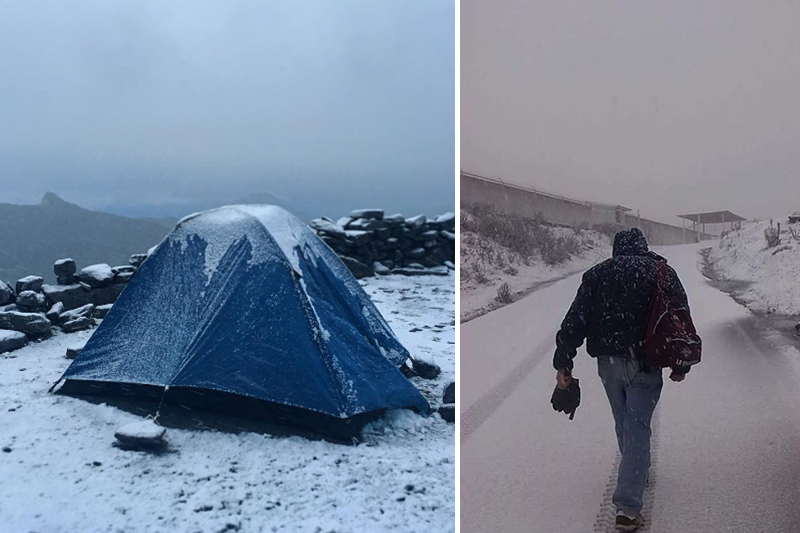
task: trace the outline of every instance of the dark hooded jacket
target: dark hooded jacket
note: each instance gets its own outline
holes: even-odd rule
[[[612,258],[604,261],[585,272],[576,296],[561,325],[556,337],[555,368],[572,368],[577,349],[587,340],[587,351],[591,357],[606,356],[643,357],[642,344],[657,284],[657,261],[666,259],[648,250],[646,238],[637,227],[617,233],[614,240]],[[687,296],[676,273],[669,265],[667,290],[675,306],[688,308]]]

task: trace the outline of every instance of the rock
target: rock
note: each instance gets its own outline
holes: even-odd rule
[[[0,314],[0,329],[8,329],[22,332],[32,337],[38,337],[49,336],[51,333],[51,325],[44,314],[40,313],[28,313],[17,311],[7,311]]]
[[[83,268],[76,276],[79,282],[85,283],[92,288],[99,288],[106,287],[113,283],[114,278],[114,274],[110,266],[106,264],[95,264]]]
[[[402,275],[411,276],[432,275],[445,276],[449,275],[449,271],[447,267],[443,266],[428,268],[417,268],[409,266],[410,267],[401,267],[393,269],[391,273]]]
[[[0,313],[2,312],[13,311],[17,311],[18,309],[16,305],[17,304],[9,304],[4,306],[0,306]]]
[[[455,240],[456,238],[455,234],[447,231],[440,231],[439,233],[438,231],[438,236],[447,243],[450,244],[455,244]]]
[[[87,304],[78,308],[64,312],[60,315],[59,319],[59,323],[63,325],[68,322],[75,320],[79,318],[91,318],[95,307],[93,304]]]
[[[391,270],[390,269],[379,262],[374,262],[373,265],[373,269],[376,274],[381,275],[387,275],[391,274]]]
[[[130,264],[136,268],[138,268],[144,261],[147,257],[147,254],[134,254],[132,255],[131,255],[129,260]]]
[[[27,336],[22,332],[5,329],[0,329],[0,353],[5,353],[24,347],[28,341]]]
[[[131,265],[122,265],[118,266],[112,267],[112,272],[116,275],[120,274],[121,273],[131,273],[135,272],[136,268]]]
[[[424,379],[435,379],[441,372],[439,366],[432,362],[417,358],[412,358],[412,368],[415,374]]]
[[[57,276],[56,280],[58,285],[72,285],[78,282],[74,275],[73,277],[72,275],[70,276]]]
[[[37,312],[44,311],[47,307],[46,297],[41,293],[30,290],[25,290],[18,294],[16,301],[16,304],[20,311],[27,312]]]
[[[408,228],[417,230],[421,228],[426,223],[427,219],[425,215],[417,215],[417,216],[405,219],[405,226]]]
[[[385,223],[383,221],[376,219],[356,219],[347,224],[346,230],[369,231],[373,231],[385,227]]]
[[[342,238],[346,237],[344,228],[332,222],[322,219],[314,219],[309,225],[310,227],[318,232]]]
[[[127,284],[133,276],[135,272],[121,272],[116,274],[115,273],[114,284]]]
[[[426,252],[425,248],[423,247],[419,247],[417,248],[413,248],[405,252],[405,256],[409,258],[419,258],[424,256]]]
[[[342,217],[336,222],[339,227],[345,228],[353,219],[349,217]]]
[[[445,388],[443,396],[443,404],[456,404],[455,396],[456,392],[455,386],[455,382],[450,382]]]
[[[16,294],[12,287],[7,283],[1,280],[0,281],[0,306],[3,306],[11,304],[15,301]]]
[[[67,348],[66,353],[66,358],[69,359],[74,359],[79,355],[82,350],[82,348],[76,348],[70,347],[72,348]]]
[[[116,430],[114,435],[124,449],[132,449],[148,451],[155,451],[163,449],[167,446],[167,441],[163,438],[165,437],[166,429],[158,425],[150,419],[146,419],[125,425]]]
[[[43,282],[43,278],[40,276],[28,276],[17,280],[16,285],[16,294],[26,291],[40,292],[42,288]]]
[[[456,220],[456,216],[453,212],[449,212],[444,214],[440,215],[435,218],[435,222],[439,224],[443,230],[451,231],[455,231]]]
[[[54,264],[54,272],[57,277],[62,277],[67,278],[71,277],[77,272],[76,263],[72,258],[66,258],[57,260]]]
[[[73,332],[87,329],[95,325],[95,323],[93,319],[89,317],[81,317],[62,324],[60,326],[62,331],[66,333],[71,333]]]
[[[107,304],[101,305],[96,307],[92,313],[92,317],[98,319],[104,319],[107,314],[113,305],[114,304]]]
[[[57,323],[60,316],[64,311],[64,304],[61,302],[57,302],[52,305],[46,314],[46,318],[52,323]]]
[[[364,264],[356,259],[346,256],[340,256],[340,258],[354,276],[358,279],[373,276],[374,272],[371,267]]]
[[[449,423],[455,423],[455,405],[451,404],[442,405],[438,408],[437,412],[438,412],[442,419]]]
[[[454,263],[448,260],[449,261],[445,261],[444,264],[449,270],[453,270],[454,272],[455,268],[456,268]]]
[[[126,283],[115,283],[107,287],[95,289],[92,289],[88,294],[89,302],[96,306],[114,303],[126,286]]]
[[[49,303],[54,304],[58,302],[62,302],[66,310],[74,309],[89,303],[89,291],[85,290],[80,284],[64,285],[45,285],[41,288]]]
[[[360,209],[351,211],[349,217],[353,219],[371,219],[382,220],[384,216],[384,210],[380,209]]]
[[[349,230],[345,232],[346,236],[346,242],[352,245],[357,247],[365,245],[372,240],[372,234],[367,231],[353,231]]]
[[[397,226],[401,225],[405,223],[405,217],[401,214],[395,214],[387,217],[384,217],[383,221],[389,226]]]

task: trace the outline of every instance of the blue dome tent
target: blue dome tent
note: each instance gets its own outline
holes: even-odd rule
[[[160,402],[272,420],[340,438],[356,435],[363,424],[389,409],[410,408],[427,414],[430,405],[398,369],[409,356],[370,299],[333,251],[307,226],[280,207],[252,206],[227,206],[187,217],[152,251],[79,355],[65,372],[59,394],[139,397]]]

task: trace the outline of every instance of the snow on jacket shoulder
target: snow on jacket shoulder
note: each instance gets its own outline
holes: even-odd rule
[[[586,339],[589,356],[631,356],[630,348],[644,340],[645,330],[657,284],[657,261],[666,259],[648,250],[646,239],[639,229],[634,228],[618,233],[615,238],[612,258],[604,261],[585,272],[576,296],[566,315],[556,336],[555,368],[572,368],[577,350]],[[668,266],[668,292],[675,305],[688,308],[687,297],[676,272]]]

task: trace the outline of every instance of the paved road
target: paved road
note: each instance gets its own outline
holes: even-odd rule
[[[747,311],[707,283],[697,269],[697,245],[661,249],[681,275],[688,292],[697,327],[704,340],[704,360],[680,385],[667,380],[656,418],[652,482],[646,498],[647,532],[800,532],[800,351],[777,347],[755,329]],[[461,512],[463,532],[574,532],[607,531],[612,513],[609,501],[617,454],[610,411],[592,360],[582,350],[576,360],[576,375],[582,379],[583,404],[572,422],[552,410],[548,402],[555,381],[551,363],[554,334],[581,280],[574,275],[520,301],[461,326],[462,385],[461,422]]]

